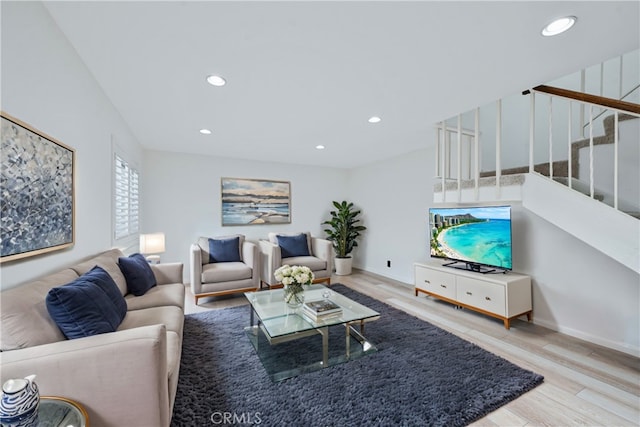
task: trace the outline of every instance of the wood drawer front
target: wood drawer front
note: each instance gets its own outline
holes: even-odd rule
[[[449,299],[456,299],[456,276],[451,274],[429,269],[428,268],[416,267],[415,274],[416,287],[431,293],[436,294]]]
[[[506,308],[505,295],[506,287],[492,283],[475,280],[463,277],[458,277],[456,285],[457,291],[456,299],[461,303],[478,308],[482,310],[504,316]]]

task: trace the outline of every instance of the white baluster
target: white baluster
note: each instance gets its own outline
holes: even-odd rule
[[[567,175],[568,183],[568,187],[572,189],[572,129],[572,103],[570,100],[568,103],[568,171]]]
[[[549,131],[548,135],[549,141],[549,179],[553,180],[553,136],[552,138],[553,131],[552,126],[553,128],[553,108],[552,101],[553,97],[549,95],[549,110],[548,115]]]
[[[500,200],[501,190],[500,184],[501,172],[501,148],[502,126],[502,104],[501,99],[496,102],[497,109],[496,120],[496,197]]]
[[[457,119],[457,172],[458,198],[458,202],[461,202],[462,197],[461,193],[462,191],[461,166],[462,156],[461,143],[462,133],[461,118],[461,114],[458,114]]]
[[[614,208],[618,209],[618,162],[619,136],[619,112],[616,110],[614,113]]]
[[[589,106],[589,126],[590,130],[589,139],[590,140],[589,147],[589,151],[590,163],[589,167],[590,171],[590,197],[594,199],[594,155],[593,132],[593,106],[591,103]]]
[[[480,170],[479,153],[479,108],[476,108],[475,112],[474,125],[474,146],[475,154],[474,152],[475,160],[475,170],[474,174],[475,184],[475,199],[478,200],[479,198],[479,174]]]
[[[529,132],[529,172],[532,173],[534,172],[534,153],[535,131],[535,92],[531,91],[530,94],[530,112],[529,123],[530,127]]]

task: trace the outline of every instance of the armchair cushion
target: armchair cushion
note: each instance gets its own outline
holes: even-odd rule
[[[303,232],[287,233],[281,232],[277,233],[273,232],[268,232],[268,240],[275,245],[279,245],[278,238],[280,236],[296,236],[302,234],[306,236],[308,247],[309,254],[313,256],[312,241],[312,237],[310,232]]]
[[[224,263],[215,263],[204,265],[202,271],[202,283],[214,283],[234,281],[252,278],[252,268],[241,262],[226,262]]]
[[[210,263],[210,256],[209,237],[199,237],[197,243],[200,248],[201,252],[201,264],[204,265]],[[221,240],[222,239],[228,239],[236,237],[239,239],[238,244],[239,247],[242,248],[245,240],[245,236],[240,234],[231,235],[215,237],[215,239]],[[239,250],[240,254],[240,261],[243,261],[242,254]]]
[[[234,262],[241,262],[239,239],[239,237],[235,237],[222,239],[214,239],[210,238],[208,239],[209,253],[209,263]]]
[[[307,236],[306,234],[301,233],[299,234],[290,236],[288,235],[277,235],[278,244],[281,249],[281,254],[282,258],[309,256],[310,255]]]
[[[135,296],[139,296],[143,295],[156,284],[155,276],[150,266],[142,254],[137,253],[131,255],[128,257],[120,257],[118,260],[120,268],[126,280],[128,291]]]
[[[296,257],[282,258],[282,264],[293,265],[298,265],[305,266],[309,268],[313,271],[323,270],[327,268],[327,262],[321,259],[314,256],[298,256]]]

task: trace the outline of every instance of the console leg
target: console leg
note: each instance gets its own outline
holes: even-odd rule
[[[510,329],[510,319],[506,319],[505,317],[504,322],[504,326],[506,329]]]

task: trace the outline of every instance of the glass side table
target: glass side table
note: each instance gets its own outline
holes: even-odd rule
[[[38,427],[89,427],[89,421],[87,412],[80,404],[67,398],[52,396],[41,396],[38,409]]]

